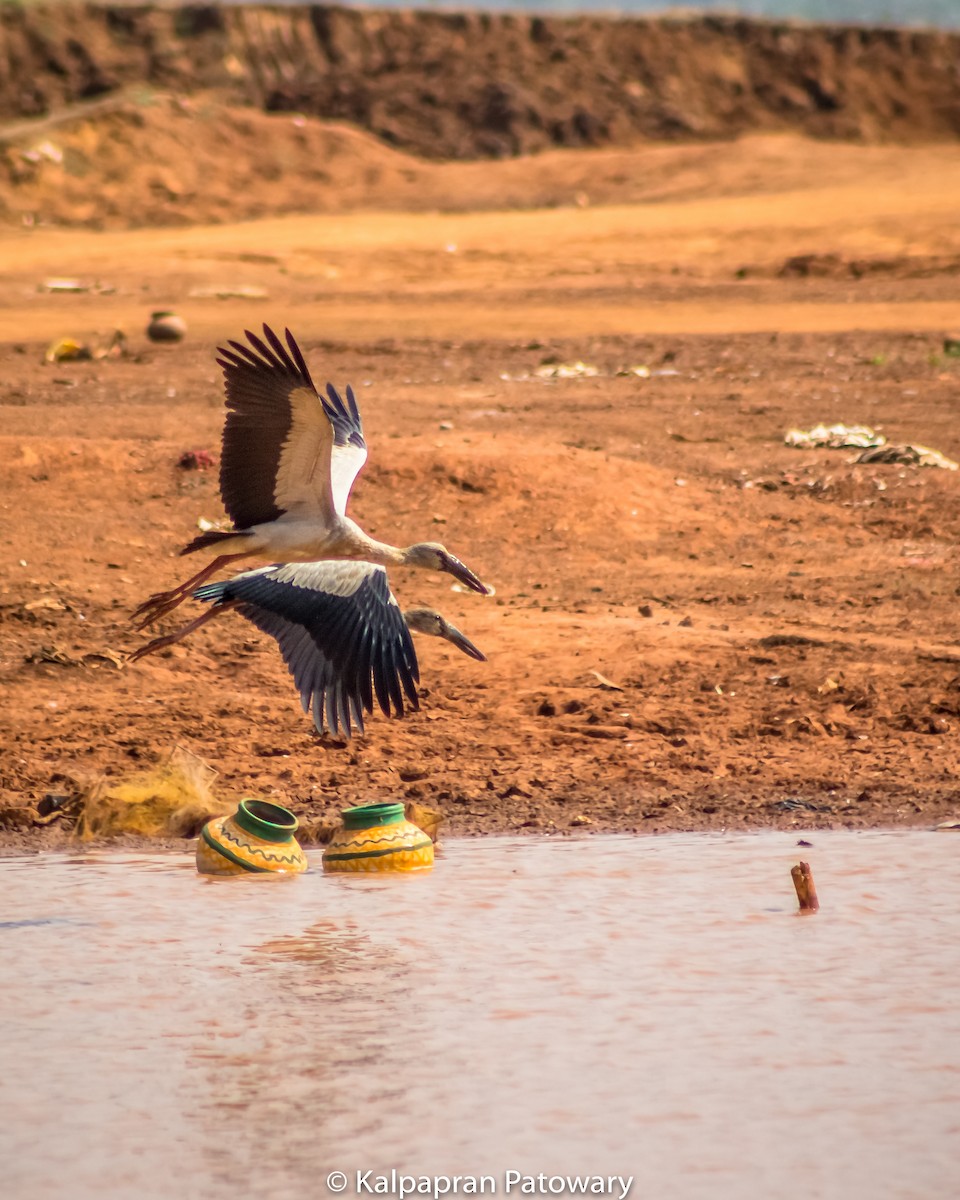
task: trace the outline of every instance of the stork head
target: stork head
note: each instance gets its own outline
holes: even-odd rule
[[[414,631],[440,637],[450,642],[464,653],[479,661],[486,661],[486,656],[458,629],[447,621],[440,613],[428,608],[419,608],[406,611],[404,616],[409,628]]]
[[[451,574],[462,583],[481,594],[489,594],[489,590],[471,570],[439,543],[418,543],[408,548],[404,553],[404,560],[406,564],[429,570],[445,572]]]

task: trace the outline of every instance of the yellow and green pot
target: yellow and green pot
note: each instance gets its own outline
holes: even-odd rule
[[[367,804],[342,811],[343,827],[335,835],[323,853],[323,869],[328,872],[365,872],[415,871],[432,868],[434,860],[434,846],[429,836],[413,823],[405,819],[403,804]]]
[[[197,868],[201,873],[215,875],[237,875],[249,873],[300,873],[308,869],[306,855],[294,837],[299,825],[297,817],[283,807],[261,800],[243,799],[232,816],[214,818],[204,826],[199,837],[196,855]]]

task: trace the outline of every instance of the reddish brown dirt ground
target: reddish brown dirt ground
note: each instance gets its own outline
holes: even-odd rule
[[[0,232],[0,504],[0,806],[26,806],[75,778],[125,778],[184,745],[218,768],[218,794],[270,796],[311,820],[364,800],[414,799],[443,810],[449,832],[661,830],[931,824],[957,815],[960,648],[956,627],[960,472],[853,463],[850,451],[788,449],[784,431],[824,421],[870,422],[895,442],[920,442],[960,459],[956,409],[960,360],[944,351],[945,336],[960,323],[958,296],[960,147],[850,147],[770,137],[722,145],[565,152],[499,164],[421,164],[425,211],[370,177],[360,211],[265,219],[252,224],[73,232],[38,227]],[[482,665],[433,640],[421,641],[422,711],[401,722],[372,717],[366,737],[346,745],[319,740],[303,715],[273,643],[231,615],[164,655],[124,668],[111,660],[143,642],[128,618],[139,601],[195,565],[175,555],[203,518],[221,518],[215,472],[179,469],[185,449],[218,450],[223,403],[214,345],[264,321],[295,330],[318,377],[357,387],[372,457],[355,490],[351,511],[373,534],[397,542],[440,538],[497,589],[490,600],[454,592],[440,579],[397,571],[393,583],[402,603],[437,605],[490,656]],[[55,337],[105,338],[118,325],[128,333],[128,358],[45,365],[44,350]],[[150,310],[179,310],[191,329],[182,346],[153,347],[142,333]],[[8,810],[2,844],[9,850],[64,844],[64,830],[21,828]],[[583,360],[598,371],[585,379],[542,379],[540,367]],[[66,294],[43,290],[49,277],[73,277],[90,290]],[[269,211],[269,183],[250,182],[245,202]],[[471,196],[470,211],[438,213],[443,197]],[[262,298],[216,298],[216,291],[262,288]],[[617,373],[643,364],[649,378]]]

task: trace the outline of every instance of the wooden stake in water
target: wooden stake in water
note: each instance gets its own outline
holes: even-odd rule
[[[809,863],[802,861],[791,869],[791,873],[799,904],[799,912],[804,913],[812,913],[818,911],[819,903],[813,878]]]

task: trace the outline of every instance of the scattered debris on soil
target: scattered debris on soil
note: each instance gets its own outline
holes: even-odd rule
[[[884,446],[887,437],[864,425],[849,425],[842,423],[836,423],[828,426],[821,423],[808,430],[792,429],[788,430],[784,438],[785,445],[797,448],[828,448],[835,449],[852,447],[861,448]]]
[[[177,459],[176,465],[180,470],[191,471],[196,470],[201,471],[211,469],[216,463],[215,455],[211,452],[203,449],[185,450]],[[207,526],[212,528],[212,523],[206,522]]]
[[[578,361],[570,364],[564,363],[548,364],[538,367],[534,373],[538,378],[551,379],[595,378],[600,375],[600,370],[595,366]]]
[[[93,342],[83,342],[71,337],[60,338],[50,344],[44,352],[44,361],[49,364],[118,358],[126,356],[128,352],[126,336],[122,330],[116,329],[106,337]]]
[[[921,445],[878,445],[865,451],[856,459],[859,463],[873,463],[896,464],[939,468],[954,471],[958,470],[960,464],[937,451]]]

